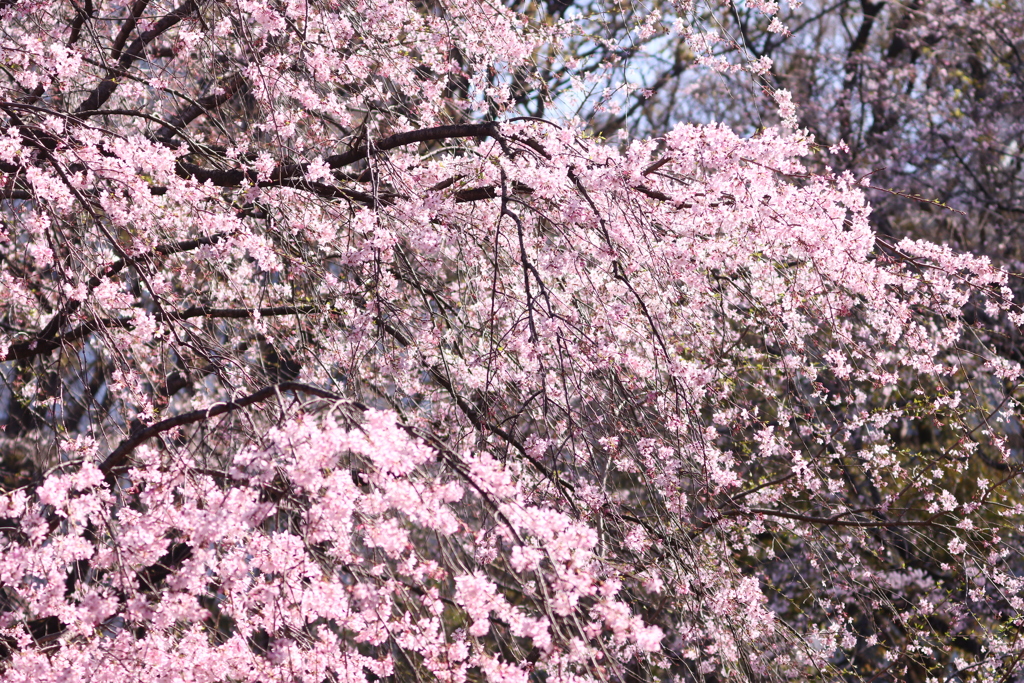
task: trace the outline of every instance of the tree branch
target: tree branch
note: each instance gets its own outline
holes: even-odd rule
[[[252,168],[219,170],[206,168],[186,162],[178,162],[177,173],[182,178],[194,178],[200,183],[209,182],[218,187],[236,187],[247,181],[254,185],[281,184],[285,181],[303,177],[308,169],[309,163],[279,165],[261,182],[258,171]],[[398,147],[421,142],[436,141],[456,138],[489,137],[497,134],[497,123],[489,123],[442,126],[399,133],[374,142],[374,151],[387,151]],[[370,153],[367,147],[359,147],[344,153],[330,156],[325,160],[329,168],[336,170],[366,158]]]
[[[111,51],[111,58],[117,60],[122,56],[122,51],[126,43],[128,38],[137,25],[138,19],[148,5],[149,0],[136,0],[131,6],[129,16],[122,25],[114,41]]]
[[[198,0],[188,0],[156,23],[152,28],[144,33],[131,44],[127,50],[119,53],[117,64],[108,69],[106,78],[96,87],[76,110],[76,114],[83,118],[91,117],[109,99],[118,86],[118,77],[123,75],[142,54],[146,46],[192,13],[198,10]]]
[[[179,114],[171,119],[156,132],[155,137],[158,141],[165,143],[169,141],[182,129],[197,118],[214,110],[232,99],[246,87],[246,80],[242,74],[237,74],[224,85],[221,93],[199,99]]]
[[[84,7],[80,7],[72,0],[71,4],[75,11],[75,17],[71,25],[71,29],[69,37],[66,44],[70,46],[76,43],[80,36],[82,28],[87,20],[93,17],[94,11],[92,0],[85,0]]]
[[[343,397],[332,392],[309,385],[295,382],[285,382],[266,387],[242,398],[230,402],[218,403],[206,409],[200,409],[165,419],[135,432],[120,442],[116,449],[109,454],[99,467],[110,482],[115,471],[125,464],[131,452],[146,441],[162,433],[178,427],[199,422],[247,407],[278,395],[283,392],[291,392],[302,393],[339,402],[344,401]]]
[[[46,338],[42,336],[50,326],[31,341],[12,345],[8,350],[5,361],[16,360],[33,357],[51,352],[65,344],[79,340],[94,332],[104,329],[134,329],[133,319],[112,319],[91,320],[58,337]],[[233,309],[222,309],[199,306],[176,312],[155,314],[154,318],[160,322],[170,322],[197,317],[236,319],[251,318],[256,311],[262,317],[308,314],[319,309],[315,306],[283,306],[254,309],[239,308]]]

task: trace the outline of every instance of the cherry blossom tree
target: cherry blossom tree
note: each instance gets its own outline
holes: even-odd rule
[[[1024,321],[1002,268],[934,243],[876,235],[862,184],[852,175],[815,171],[824,153],[799,123],[789,91],[771,90],[783,124],[746,137],[721,124],[681,124],[611,145],[564,111],[573,98],[588,102],[587,38],[615,53],[553,1],[546,8],[398,0],[48,2],[0,0],[2,62],[0,333],[3,487],[0,505],[0,670],[5,681],[507,681],[1020,680],[1024,654],[1018,633],[1024,596],[1016,410],[1022,371],[997,337]],[[762,60],[725,67],[708,46],[701,67],[764,76]],[[707,16],[680,6],[679,30],[705,36]],[[775,7],[753,7],[772,22]]]

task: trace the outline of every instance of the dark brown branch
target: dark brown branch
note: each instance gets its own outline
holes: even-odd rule
[[[641,185],[637,185],[632,188],[642,194],[652,199],[665,202],[673,202],[674,200],[668,195],[660,191]],[[692,208],[692,204],[684,202],[675,202],[678,208]]]
[[[261,181],[258,172],[253,168],[220,170],[206,168],[186,162],[178,162],[177,173],[182,178],[194,178],[200,182],[209,182],[218,187],[236,187],[247,181],[252,184],[269,185],[282,185],[285,181],[304,177],[308,168],[307,163],[279,165],[272,171],[267,179]],[[409,131],[384,138],[374,143],[375,151],[386,151],[410,144],[458,138],[488,137],[497,134],[497,125],[492,123],[445,126]],[[367,158],[369,153],[367,147],[360,147],[345,153],[331,156],[326,159],[327,164],[333,171]]]
[[[79,7],[75,1],[71,0],[71,4],[75,11],[75,17],[71,25],[71,29],[67,44],[69,46],[75,44],[78,40],[85,22],[91,18],[94,13],[94,8],[92,0],[85,0],[84,7]]]
[[[144,33],[131,44],[128,49],[120,53],[117,64],[109,69],[105,78],[89,95],[77,109],[76,114],[84,118],[93,115],[110,97],[118,86],[118,78],[126,73],[135,61],[140,58],[145,48],[160,36],[185,18],[198,10],[198,0],[187,0],[182,5],[161,19],[149,30]]]
[[[454,138],[487,137],[496,137],[498,130],[496,123],[489,123],[451,125],[410,131],[396,134],[374,142],[375,151],[387,151],[398,147],[421,142],[428,142]],[[327,164],[332,168],[341,168],[367,157],[368,152],[366,147],[360,147],[354,150],[341,154],[328,157]]]
[[[222,92],[199,99],[169,121],[156,132],[155,137],[158,141],[165,143],[169,141],[183,128],[197,118],[214,110],[232,99],[243,90],[246,84],[245,78],[241,74],[237,74],[222,87]]]
[[[119,60],[122,55],[123,48],[131,34],[137,25],[138,19],[148,5],[149,0],[136,0],[131,6],[129,16],[122,25],[114,41],[111,51],[111,59]]]
[[[244,408],[276,396],[284,392],[302,393],[334,401],[344,401],[343,397],[332,392],[309,385],[295,382],[285,382],[266,387],[254,393],[234,401],[218,403],[208,408],[193,411],[165,419],[135,432],[120,442],[116,449],[109,454],[99,467],[109,481],[116,470],[124,466],[133,450],[148,440],[172,429],[202,421]]]
[[[117,318],[91,320],[58,337],[44,338],[43,332],[31,341],[12,345],[8,350],[6,361],[28,358],[49,353],[66,344],[80,340],[94,332],[105,329],[134,329],[134,320]],[[314,306],[289,306],[267,307],[256,309],[222,309],[197,306],[176,312],[155,314],[154,318],[161,322],[172,322],[197,317],[229,319],[243,319],[252,317],[254,312],[258,311],[261,317],[307,314],[319,310]]]
[[[496,198],[500,195],[498,188],[494,186],[471,188],[458,191],[454,193],[456,203],[466,203],[470,202]]]
[[[862,22],[857,35],[848,50],[848,56],[851,57],[862,52],[867,44],[876,19],[879,14],[885,5],[885,1],[875,2],[868,0],[861,0],[862,18]]]

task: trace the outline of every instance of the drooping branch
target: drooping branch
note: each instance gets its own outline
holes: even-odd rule
[[[189,251],[205,246],[214,244],[228,237],[228,233],[218,233],[210,236],[168,244],[157,245],[153,250],[133,257],[120,259],[102,268],[99,275],[93,275],[86,284],[87,290],[91,292],[103,282],[102,278],[110,278],[119,272],[126,266],[130,264],[147,261],[157,255],[167,255]],[[45,340],[53,338],[73,314],[80,308],[81,302],[77,300],[72,300],[53,316],[44,329],[37,335],[36,340]]]
[[[844,519],[844,516],[853,513],[843,513],[827,517],[822,517],[762,508],[748,508],[750,509],[721,511],[717,513],[722,517],[740,517],[761,515],[771,517],[775,517],[824,526],[836,526],[864,528],[934,527],[939,525],[934,521],[940,514],[934,514],[926,520],[900,520],[869,522]],[[868,512],[868,509],[860,512]]]

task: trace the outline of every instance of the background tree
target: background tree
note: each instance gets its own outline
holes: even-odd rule
[[[817,170],[829,167],[869,178],[876,227],[885,235],[922,237],[990,256],[1020,271],[1018,226],[1022,209],[1021,125],[1024,94],[1024,8],[1018,2],[925,1],[745,2],[728,5],[671,2],[625,3],[600,1],[559,4],[558,16],[569,16],[586,27],[571,49],[593,82],[579,114],[599,134],[657,135],[679,122],[722,121],[745,133],[776,123],[769,106],[776,88],[787,88],[798,107],[799,126],[812,132],[818,145],[833,151],[818,160]],[[552,68],[548,92],[558,93],[571,82],[567,72]],[[526,12],[532,4],[515,5]]]
[[[4,71],[0,277],[4,494],[0,501],[0,662],[5,680],[486,681],[877,679],[1017,680],[1021,675],[1021,466],[1014,454],[1021,369],[998,337],[1022,321],[1004,270],[924,241],[878,239],[858,180],[813,169],[827,162],[798,123],[789,92],[771,91],[785,125],[745,137],[721,125],[679,125],[653,108],[625,112],[657,134],[607,143],[619,91],[593,93],[631,37],[655,51],[660,30],[649,16],[625,17],[606,35],[565,3],[512,8],[480,3],[341,2],[31,3],[0,4]],[[764,77],[767,63],[730,53],[707,32],[733,10],[681,8],[673,21],[712,80],[739,73]],[[559,114],[583,105],[587,125]],[[775,6],[762,6],[768,33]]]

